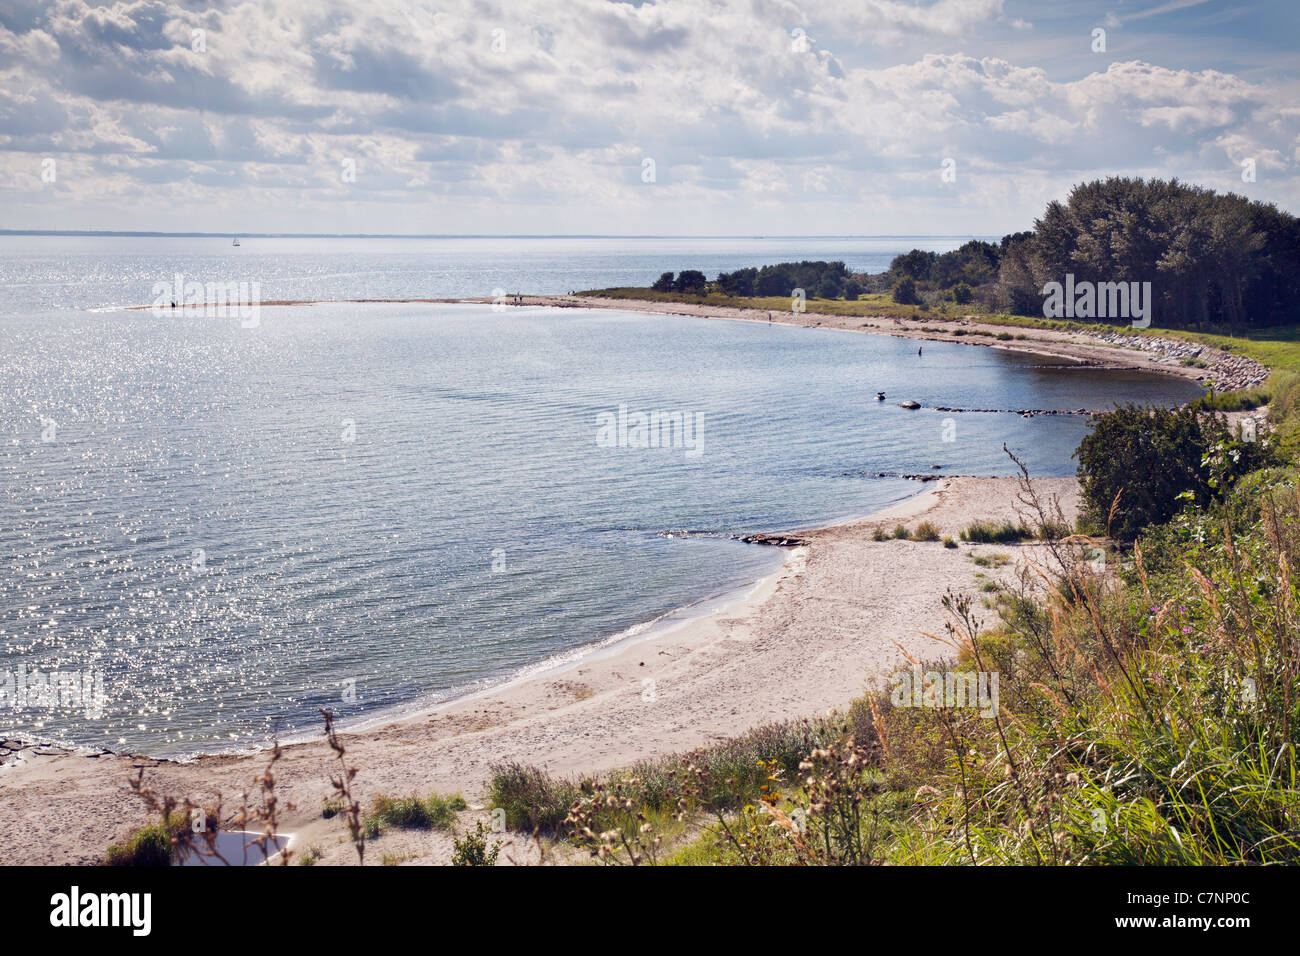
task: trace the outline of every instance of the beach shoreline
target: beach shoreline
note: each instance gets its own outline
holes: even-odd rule
[[[972,521],[1015,518],[1015,478],[946,478],[927,484],[921,492],[869,516],[802,533],[779,570],[758,582],[740,599],[654,635],[621,643],[566,665],[423,710],[341,733],[363,806],[376,796],[461,792],[473,803],[484,801],[493,765],[516,761],[562,775],[594,774],[721,741],[767,722],[801,718],[844,706],[903,660],[905,651],[922,659],[944,658],[946,651],[925,634],[942,634],[945,617],[940,600],[947,589],[975,591],[980,573],[1010,581],[1017,564],[1033,558],[1036,546],[945,548],[940,542],[873,541],[873,531],[927,519],[952,536]],[[139,772],[156,792],[223,806],[227,815],[265,767],[267,752],[205,756],[183,763],[116,754],[90,755],[36,748],[0,772],[0,832],[6,833],[0,863],[90,863],[149,817],[128,781]],[[325,864],[356,862],[340,819],[323,820],[319,807],[332,793],[329,780],[335,757],[320,737],[284,746],[274,771],[282,804],[281,833],[294,833],[296,846],[318,845]],[[445,862],[452,850],[446,833],[403,833],[380,836],[378,850],[397,841],[421,863]],[[1060,495],[1070,517],[1077,508],[1076,480],[1037,479],[1041,491]],[[1003,569],[981,571],[970,559],[972,551],[1015,553],[1017,560]]]

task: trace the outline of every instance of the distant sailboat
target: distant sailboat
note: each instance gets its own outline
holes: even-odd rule
[[[237,237],[235,237],[232,241],[232,246],[236,247],[240,247],[240,243]]]

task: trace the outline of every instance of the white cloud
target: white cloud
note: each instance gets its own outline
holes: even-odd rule
[[[200,14],[168,0],[138,0],[94,8],[79,0],[61,0],[35,29],[0,29],[0,144],[6,167],[26,171],[1,188],[9,228],[35,203],[41,154],[74,156],[75,203],[61,203],[59,228],[108,227],[128,212],[141,227],[224,229],[225,222],[194,222],[236,207],[268,229],[330,230],[341,203],[347,203],[349,228],[419,232],[619,231],[629,210],[634,231],[690,232],[694,222],[730,222],[735,232],[765,232],[776,202],[797,203],[819,232],[917,231],[918,209],[945,216],[922,230],[992,232],[1027,226],[1048,191],[1109,173],[1151,173],[1191,179],[1229,174],[1246,148],[1272,173],[1269,198],[1295,203],[1298,187],[1283,158],[1296,153],[1300,120],[1284,89],[1212,69],[1188,70],[1129,60],[1074,79],[1053,77],[1045,67],[955,52],[984,29],[1024,32],[1031,26],[1008,15],[1001,0],[874,1],[834,6],[787,0],[667,0],[635,6],[603,0],[450,0],[437,10],[399,0],[377,0],[362,7],[331,0],[243,2]],[[890,61],[882,49],[903,39],[954,49]],[[951,154],[963,172],[955,189],[940,190],[938,160]],[[659,179],[649,188],[639,177],[643,156],[655,157]],[[357,183],[339,182],[340,157],[357,159]],[[191,50],[191,30],[206,29],[206,52]],[[796,27],[810,39],[805,51],[790,41]]]

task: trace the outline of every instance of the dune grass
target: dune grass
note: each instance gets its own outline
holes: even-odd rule
[[[413,796],[398,798],[382,795],[375,798],[363,822],[367,832],[372,837],[389,828],[402,829],[450,829],[456,819],[457,813],[467,809],[467,802],[458,794],[444,797],[435,793],[423,799]]]

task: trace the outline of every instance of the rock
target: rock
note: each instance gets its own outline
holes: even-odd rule
[[[780,547],[798,547],[807,544],[806,539],[795,536],[783,535],[770,536],[763,534],[753,534],[741,538],[741,542]]]
[[[899,407],[913,410],[921,408],[920,404],[914,401],[910,400],[898,403]]]

